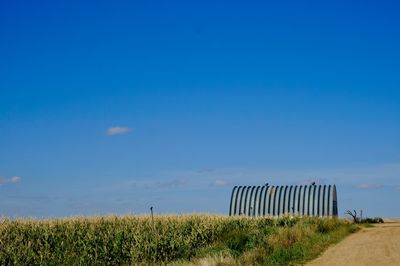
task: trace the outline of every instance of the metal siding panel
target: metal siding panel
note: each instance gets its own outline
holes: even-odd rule
[[[268,209],[269,201],[269,196],[271,193],[271,191],[272,187],[268,187],[265,189],[264,202],[264,210],[263,215],[266,216],[264,215],[269,215]]]
[[[284,214],[288,215],[289,213],[290,197],[290,192],[291,186],[286,186],[285,191],[285,195],[284,200],[285,198],[284,207],[283,214]]]
[[[318,199],[318,186],[314,186],[314,193],[313,208],[313,215],[316,216],[317,216]]]
[[[290,186],[289,194],[288,207],[288,214],[290,215],[294,215],[294,194],[295,186]]]
[[[266,191],[265,189],[265,194],[264,198],[265,206],[263,214],[265,217],[265,215],[269,215],[268,204],[269,206],[269,195],[270,197],[272,187],[267,187]]]
[[[246,201],[244,207],[243,213],[247,216],[249,212],[251,200],[250,201],[251,193],[253,188],[254,187],[250,186],[249,185],[248,190],[246,194]]]
[[[275,188],[273,185],[272,187],[268,187],[267,192],[265,194],[265,211],[264,215],[266,214],[270,216],[272,215],[271,208],[270,209],[271,204],[271,200],[272,194],[275,189]]]
[[[271,194],[270,201],[270,211],[272,216],[275,216],[277,214],[277,210],[275,208],[277,200],[278,202],[277,198],[279,195],[279,190],[280,186],[277,186],[273,189],[275,190],[270,191],[274,194]]]
[[[317,186],[315,184],[312,189],[312,199],[310,203],[311,205],[310,209],[312,214],[312,216],[316,216],[316,212],[315,199],[317,195],[316,194],[317,190]]]
[[[270,191],[270,193],[268,199],[268,209],[267,207],[268,213],[271,216],[275,215],[274,214],[274,210],[275,202],[274,200],[276,196],[277,192],[278,186],[273,186]]]
[[[275,210],[275,215],[279,216],[280,212],[280,202],[281,196],[283,192],[282,193],[283,186],[279,186],[279,189],[277,189],[277,196],[275,198],[274,208]]]
[[[234,187],[232,191],[230,205],[229,215],[231,216],[233,215],[234,207],[234,199],[237,192],[237,186],[234,186]]]
[[[313,216],[317,216],[317,212],[318,196],[318,186],[314,185],[313,192],[312,210]]]
[[[284,188],[285,188],[284,186],[280,186],[279,189],[279,193],[276,200],[277,200],[276,204],[275,204],[278,217],[279,217],[280,214],[281,216],[281,208],[283,201],[282,197],[284,192]]]
[[[281,214],[283,215],[287,214],[288,211],[287,208],[289,197],[289,186],[285,186],[283,200],[284,198],[283,203],[283,205]]]
[[[308,204],[307,206],[308,210],[307,215],[310,216],[312,215],[312,208],[311,210],[312,202],[312,195],[313,187],[311,186],[309,186],[308,193]]]
[[[238,199],[237,214],[240,215],[241,215],[242,202],[244,201],[243,196],[244,198],[244,194],[246,190],[246,186],[243,186],[241,191],[239,195],[238,196],[239,201]]]
[[[281,203],[280,206],[279,210],[280,214],[280,215],[284,215],[285,214],[284,212],[284,208],[286,204],[286,200],[287,186],[284,186],[282,189],[282,193],[280,203]]]
[[[312,212],[312,209],[309,207],[312,206],[312,193],[313,187],[311,186],[310,185],[308,191],[308,195],[307,214],[309,216],[311,216]]]
[[[243,188],[242,186],[239,186],[235,197],[234,209],[233,213],[235,214],[233,215],[237,215],[239,214],[240,198]]]
[[[277,209],[279,198],[279,192],[280,186],[276,186],[274,190],[272,192],[274,193],[271,196],[270,204],[271,208],[270,207],[273,216],[276,216],[278,211],[278,207]]]
[[[263,216],[265,215],[265,199],[266,191],[268,187],[263,186],[261,190],[260,196],[260,200],[259,213],[262,217]]]
[[[259,216],[259,212],[260,198],[261,187],[259,185],[256,190],[255,197],[255,203],[253,215],[256,217],[258,217]]]
[[[324,188],[324,216],[327,216],[325,217],[329,216],[328,211],[328,186],[325,185]]]
[[[250,202],[246,199],[248,198],[251,187],[252,186],[246,186],[246,191],[244,193],[242,205],[240,209],[240,212],[243,214],[241,215],[246,215],[247,205]]]
[[[255,216],[253,215],[254,211],[254,200],[256,187],[254,185],[251,190],[251,193],[249,199],[249,207],[247,211],[247,214],[250,216]]]
[[[299,201],[299,213],[302,217],[304,214],[304,198],[305,200],[304,192],[305,188],[304,186],[300,186]]]
[[[276,214],[279,218],[279,216],[281,213],[280,207],[281,205],[281,199],[283,192],[284,186],[280,186],[279,189],[278,194],[276,198]]]
[[[248,186],[248,189],[246,195],[246,200],[244,206],[243,214],[247,216],[248,216],[248,214],[250,206],[250,198],[253,187],[252,186]]]
[[[279,191],[279,195],[277,208],[278,212],[278,216],[282,215],[283,209],[284,194],[285,188],[284,186],[281,186]]]
[[[281,186],[280,191],[278,203],[278,216],[281,216],[283,213],[284,198],[285,190],[285,186]]]
[[[314,212],[314,200],[315,190],[315,186],[310,186],[309,199],[309,215],[312,216],[314,215],[313,210]]]
[[[314,199],[314,214],[315,216],[319,216],[319,186],[316,186],[315,190]]]
[[[319,201],[318,206],[319,204],[319,209],[318,213],[321,218],[323,215],[323,187],[325,186],[320,186],[319,189]]]
[[[303,203],[302,201],[304,197],[304,187],[302,186],[299,187],[298,198],[298,214],[302,216],[303,214]]]
[[[317,191],[317,187],[315,184],[313,188],[313,193],[312,208],[312,215],[315,216],[316,216],[316,205]]]
[[[320,213],[322,217],[323,216],[324,218],[325,214],[325,187],[327,186],[323,185],[321,189],[321,195],[320,200],[321,198],[320,202],[321,200],[320,205],[320,211],[321,209]]]
[[[265,215],[272,215],[272,210],[270,206],[271,204],[272,198],[276,187],[272,186],[270,187],[269,187],[266,193],[265,204]]]
[[[257,216],[256,215],[256,203],[257,205],[257,209],[258,207],[258,201],[257,203],[256,199],[260,186],[256,186],[254,189],[253,195],[252,198],[252,206],[250,215],[253,217]]]
[[[332,209],[333,207],[332,204],[333,206],[332,201],[332,190],[331,185],[329,185],[328,190],[328,216],[332,216]]]
[[[308,212],[309,196],[309,186],[306,185],[304,188],[304,204],[303,209],[304,207],[303,214],[305,216],[309,215]]]
[[[336,218],[338,215],[338,209],[337,196],[337,192],[335,184],[333,187],[333,214]]]
[[[238,198],[237,202],[237,206],[236,209],[237,215],[240,215],[241,213],[240,214],[241,210],[241,204],[243,199],[243,195],[245,191],[245,187],[247,186],[242,186],[240,193],[239,192],[237,198]]]
[[[252,187],[251,186],[247,186],[249,187],[246,187],[246,191],[245,195],[243,199],[244,199],[244,203],[242,203],[242,207],[241,212],[243,215],[246,215],[246,212],[247,208],[246,207],[248,206],[249,200],[248,198]]]
[[[293,198],[294,204],[294,215],[298,215],[299,213],[298,208],[299,210],[299,186],[295,186],[294,193],[294,200]]]

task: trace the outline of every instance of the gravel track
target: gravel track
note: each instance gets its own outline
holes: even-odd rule
[[[332,265],[339,266],[344,265],[349,266],[364,265],[369,266],[400,265],[400,219],[385,219],[385,223],[376,225],[371,228],[365,228],[356,233],[349,236],[339,243],[329,248],[318,258],[306,264],[315,266],[319,265],[324,266]]]

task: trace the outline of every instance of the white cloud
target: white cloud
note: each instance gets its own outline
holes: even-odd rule
[[[20,183],[21,181],[21,177],[17,176],[14,176],[10,178],[6,178],[0,177],[0,185],[5,184],[13,184]]]
[[[117,126],[115,127],[111,127],[106,130],[106,135],[111,136],[123,134],[125,134],[133,130],[129,129],[131,128],[125,127],[121,127]]]
[[[384,186],[380,184],[359,184],[361,185],[357,185],[356,188],[363,189],[376,189],[381,188]]]
[[[219,187],[223,187],[228,186],[231,184],[228,181],[220,179],[216,179],[218,180],[214,180],[211,184],[212,186]]]
[[[21,177],[17,176],[13,176],[12,178],[11,176],[10,182],[13,183],[19,183],[21,181]]]
[[[173,179],[175,180],[171,180],[163,182],[156,182],[154,185],[159,188],[171,188],[182,187],[187,185],[187,182],[185,180],[177,179]]]

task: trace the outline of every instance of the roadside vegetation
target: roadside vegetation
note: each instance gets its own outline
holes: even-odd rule
[[[344,213],[349,216],[350,216],[355,224],[367,224],[365,225],[375,224],[384,223],[384,222],[383,218],[379,217],[369,218],[370,217],[363,218],[362,215],[358,215],[356,210],[351,211],[349,210],[348,210]]]
[[[137,216],[78,218],[43,220],[20,219],[16,220],[4,219],[0,220],[0,265],[147,265],[152,264],[191,265],[289,265],[295,263],[301,263],[314,258],[330,245],[339,241],[347,235],[358,230],[358,226],[345,220],[322,218],[296,218],[284,217],[279,219],[235,217],[204,215],[185,215],[181,216],[162,216],[148,217]]]

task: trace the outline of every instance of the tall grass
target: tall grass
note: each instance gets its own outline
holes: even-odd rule
[[[351,225],[338,219],[292,218],[286,217],[278,219],[234,217],[203,215],[186,215],[184,216],[172,216],[140,217],[136,216],[80,218],[44,220],[14,220],[4,219],[0,221],[0,265],[123,265],[157,263],[195,263],[202,260],[208,260],[216,262],[225,260],[226,264],[238,263],[265,264],[271,263],[280,264],[279,260],[271,260],[278,251],[287,249],[316,236],[328,236],[336,231],[350,232]]]

